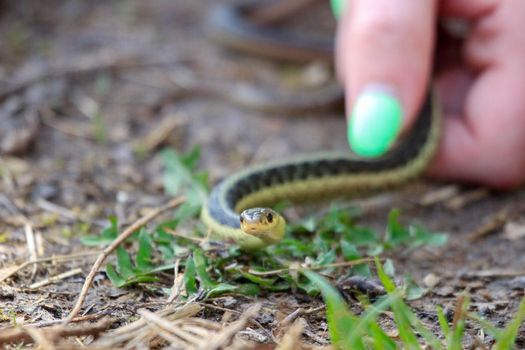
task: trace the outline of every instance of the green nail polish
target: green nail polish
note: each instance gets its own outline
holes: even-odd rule
[[[346,1],[347,0],[331,0],[331,4],[332,12],[335,18],[338,19],[339,19]]]
[[[368,89],[361,94],[356,101],[348,124],[348,139],[350,146],[355,153],[363,157],[377,157],[383,155],[393,143],[398,135],[402,121],[402,109],[400,103],[396,97],[389,93],[387,89]]]

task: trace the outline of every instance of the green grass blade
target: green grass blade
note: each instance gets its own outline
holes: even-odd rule
[[[183,278],[185,289],[187,296],[197,293],[198,289],[197,286],[196,277],[195,279],[196,274],[194,262],[192,256],[188,256],[188,257],[185,264],[185,269]]]
[[[462,338],[463,340],[466,324],[466,319],[467,312],[469,305],[469,300],[466,296],[465,298],[461,298],[457,299],[462,303],[456,308],[456,312],[460,313],[459,317],[456,322],[455,327],[452,329],[447,348],[449,350],[462,350]]]
[[[500,336],[497,340],[493,348],[495,350],[504,350],[511,349],[515,343],[517,334],[521,324],[525,317],[525,299],[522,299],[517,312],[513,319],[502,332]]]
[[[378,326],[376,321],[379,315],[388,308],[389,308],[394,299],[394,296],[389,296],[382,300],[378,303],[370,306],[364,314],[360,316],[355,325],[351,330],[349,335],[349,339],[350,343],[354,343],[365,335],[371,335],[373,340],[376,340],[372,333],[372,325],[376,325]],[[387,337],[386,334],[382,333]]]
[[[303,274],[320,288],[322,294],[326,304],[326,315],[331,339],[334,346],[338,349],[367,350],[361,338],[354,343],[350,343],[349,334],[351,330],[355,327],[357,319],[354,315],[352,315],[343,299],[340,295],[330,284],[326,279],[315,273],[310,271],[304,271]]]
[[[196,272],[200,283],[200,287],[205,290],[210,290],[215,288],[218,284],[212,280],[210,276],[207,271],[208,264],[204,255],[201,249],[195,249],[193,253],[193,260]]]
[[[394,350],[398,348],[396,342],[387,335],[376,322],[370,324],[368,331],[370,335],[373,348],[377,350]]]
[[[389,293],[394,293],[396,289],[395,283],[393,281],[385,272],[385,271],[382,266],[378,257],[375,257],[375,263],[378,275],[379,278],[384,287],[388,294]]]
[[[442,307],[438,305],[437,307],[437,311],[438,321],[442,332],[445,338],[448,338],[450,334],[450,328],[448,324],[448,321],[444,314]]]

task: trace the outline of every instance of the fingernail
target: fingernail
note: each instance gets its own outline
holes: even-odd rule
[[[339,19],[343,11],[343,8],[346,2],[346,0],[331,0],[331,6],[332,12],[335,18],[338,19]]]
[[[402,110],[400,102],[393,92],[394,90],[388,86],[380,84],[374,84],[365,88],[355,101],[348,124],[348,141],[351,148],[355,153],[363,157],[377,157],[383,155],[390,147],[394,142],[400,130],[402,122]]]

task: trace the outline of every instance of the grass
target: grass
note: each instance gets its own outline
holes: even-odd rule
[[[332,342],[339,349],[397,349],[401,346],[410,349],[460,349],[467,322],[476,322],[497,340],[493,349],[511,349],[521,322],[525,314],[523,302],[514,318],[505,329],[497,329],[481,318],[468,312],[468,298],[463,299],[456,310],[457,318],[451,326],[440,308],[436,310],[441,335],[437,336],[425,327],[406,302],[423,296],[426,291],[407,277],[401,286],[396,286],[391,278],[396,274],[391,260],[379,260],[382,253],[402,248],[413,249],[426,245],[440,246],[446,243],[447,235],[431,232],[417,224],[402,225],[398,210],[392,210],[388,216],[384,233],[380,233],[358,224],[356,209],[346,206],[334,206],[324,215],[315,215],[290,225],[283,241],[277,245],[247,254],[234,244],[209,240],[202,224],[196,219],[209,190],[207,173],[198,172],[199,149],[195,148],[184,156],[168,149],[161,154],[165,165],[165,187],[167,194],[174,196],[183,193],[187,199],[186,203],[177,209],[171,219],[155,227],[138,231],[124,243],[128,246],[117,249],[115,262],[106,265],[106,274],[114,285],[122,288],[141,283],[173,295],[173,290],[164,289],[161,272],[179,267],[183,268],[182,283],[177,288],[179,299],[201,300],[227,293],[258,295],[276,292],[290,291],[307,294],[311,296],[322,295],[327,305],[327,318]],[[372,303],[362,299],[365,310],[361,315],[353,315],[338,292],[323,275],[337,282],[351,276],[373,277],[376,272],[387,293]],[[109,226],[96,236],[83,236],[84,245],[105,246],[118,235],[119,223],[112,217]],[[380,323],[386,311],[390,311],[399,334],[395,337],[385,332]],[[369,258],[375,259],[375,269],[363,260]],[[133,256],[128,252],[134,249],[138,252]]]
[[[484,330],[495,339],[492,349],[513,349],[519,328],[525,317],[525,299],[521,302],[517,312],[505,328],[498,329],[479,316],[469,312],[469,301],[467,297],[459,298],[454,321],[451,326],[440,308],[437,309],[440,333],[438,337],[427,328],[405,302],[405,296],[388,275],[376,257],[375,263],[379,278],[388,294],[376,302],[368,306],[363,314],[358,316],[351,313],[343,299],[325,278],[308,270],[302,273],[316,284],[320,289],[326,304],[326,312],[331,340],[336,349],[396,349],[400,348],[417,350],[422,349],[449,350],[462,349],[466,326],[468,322]],[[381,315],[387,311],[391,311],[394,323],[398,332],[398,336],[391,336],[382,329],[380,322]]]

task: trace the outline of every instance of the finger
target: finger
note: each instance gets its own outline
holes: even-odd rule
[[[525,69],[520,66],[514,65],[496,69],[481,76],[473,86],[466,100],[463,118],[453,114],[446,115],[441,146],[436,160],[430,172],[431,175],[442,178],[486,184],[492,187],[501,188],[512,188],[522,183],[525,178],[525,155],[523,151],[525,147],[525,101],[524,96],[520,96],[525,89],[525,83],[520,77],[525,76]],[[445,80],[438,79],[438,85],[445,84]]]
[[[501,1],[499,8],[480,21],[493,32],[489,41],[486,36],[486,51],[479,47],[469,52],[471,62],[483,61],[486,66],[473,83],[465,100],[461,118],[455,118],[451,115],[446,117],[442,145],[431,173],[437,177],[459,180],[469,180],[500,188],[512,188],[522,183],[525,178],[525,100],[525,80],[521,77],[525,76],[525,38],[521,27],[525,20],[525,2],[518,0]],[[438,85],[445,85],[445,80],[442,75],[438,80]],[[468,40],[473,42],[479,39],[473,34]],[[467,42],[467,52],[470,46]]]
[[[439,4],[439,11],[440,15],[448,17],[456,17],[464,19],[473,20],[485,16],[495,9],[497,5],[498,0],[442,0]]]
[[[354,151],[365,156],[379,156],[387,150],[401,131],[412,124],[427,92],[434,38],[435,20],[435,1],[407,0],[353,0],[347,6],[338,32],[337,51],[337,66],[346,90],[346,102],[351,112],[349,118],[349,141]]]

